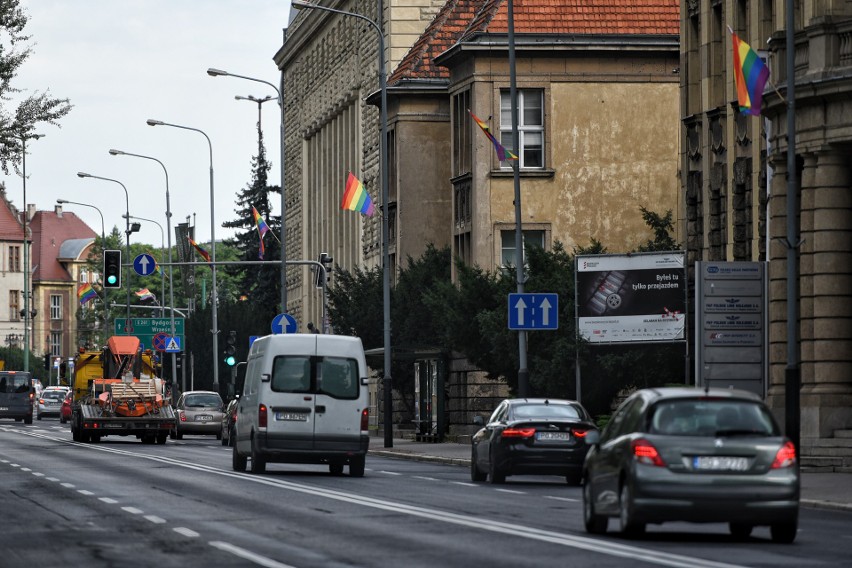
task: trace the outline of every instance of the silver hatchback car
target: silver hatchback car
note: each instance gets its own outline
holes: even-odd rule
[[[175,405],[176,419],[175,429],[170,435],[172,439],[182,439],[184,434],[216,435],[217,440],[222,438],[221,425],[224,414],[224,404],[219,394],[214,391],[187,391],[182,394]]]
[[[638,390],[620,406],[602,433],[589,432],[585,442],[591,445],[584,464],[584,524],[589,533],[605,533],[610,517],[619,517],[622,532],[629,536],[642,535],[647,524],[674,521],[727,523],[734,538],[748,538],[755,526],[769,525],[772,541],[790,543],[796,538],[800,491],[800,480],[795,447],[781,432],[769,409],[760,398],[748,392],[728,389],[658,388]]]

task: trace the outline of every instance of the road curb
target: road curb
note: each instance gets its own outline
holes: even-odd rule
[[[470,466],[470,460],[463,458],[452,458],[422,454],[404,451],[378,450],[370,449],[368,454],[391,458],[425,462],[438,463],[468,467]]]
[[[852,512],[852,504],[841,503],[829,501],[806,499],[800,499],[800,505],[803,507],[815,509],[831,510],[848,512]]]

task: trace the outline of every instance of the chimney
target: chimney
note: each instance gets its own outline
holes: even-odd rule
[[[62,204],[56,204],[54,209],[55,213],[58,218],[62,218],[63,214]]]

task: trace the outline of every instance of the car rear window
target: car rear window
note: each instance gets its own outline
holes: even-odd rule
[[[580,411],[574,406],[562,404],[557,405],[551,404],[525,404],[513,406],[513,419],[581,419]]]
[[[187,396],[184,405],[187,407],[218,407],[222,402],[220,398],[211,394],[200,394],[198,395],[193,395]]]
[[[661,402],[655,405],[650,411],[650,432],[658,434],[689,436],[712,436],[742,434],[773,436],[779,435],[778,427],[767,408],[759,403],[740,400],[722,399],[683,399]]]
[[[5,393],[9,394],[14,393],[24,393],[29,392],[31,385],[29,376],[25,375],[2,375],[0,378],[0,393]]]
[[[67,394],[63,391],[43,391],[41,398],[46,399],[50,399],[63,400]]]

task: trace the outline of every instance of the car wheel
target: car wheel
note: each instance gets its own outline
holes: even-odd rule
[[[632,497],[629,483],[623,482],[620,494],[620,502],[619,500],[620,512],[621,530],[624,535],[630,538],[641,536],[645,531],[646,525],[643,523],[639,523],[634,520]]]
[[[504,484],[506,479],[506,473],[498,468],[494,462],[492,461],[489,468],[489,479],[490,483],[495,484]]]
[[[234,446],[235,444],[235,439],[236,433],[235,435],[235,430],[232,428],[229,433],[228,438],[228,445],[230,446]]]
[[[29,425],[31,425],[33,421],[32,416],[28,416],[23,419],[23,423]]]
[[[339,476],[343,474],[344,466],[341,462],[333,462],[329,464],[329,468],[331,475],[335,476]]]
[[[363,477],[365,470],[365,455],[358,455],[351,458],[349,465],[349,475],[352,477]]]
[[[487,474],[479,470],[477,463],[477,459],[475,447],[472,446],[471,451],[471,480],[475,482],[484,482],[487,478]]]
[[[223,436],[221,430],[217,433],[216,438],[217,436],[217,440],[222,440],[223,438]],[[223,444],[224,446],[224,443]]]
[[[566,476],[566,484],[573,486],[580,486],[582,483],[582,474],[570,474]]]
[[[157,435],[156,442],[157,444],[162,445],[166,444],[168,437],[168,435],[164,433]]]
[[[236,447],[234,445],[232,456],[232,470],[239,472],[245,472],[247,467],[247,457],[239,454]]]
[[[37,420],[42,420],[42,418],[41,413],[38,413],[37,416]]]
[[[252,438],[251,445],[251,472],[255,474],[260,474],[265,473],[266,467],[266,460],[260,453],[257,449],[254,441]]]
[[[177,431],[176,431],[175,435],[176,439],[181,440],[183,439],[183,434]]]
[[[586,531],[591,534],[605,534],[608,527],[608,517],[600,515],[595,513],[590,481],[587,480],[583,489],[583,505],[584,523]]]
[[[797,522],[793,522],[789,523],[781,523],[770,525],[770,532],[772,541],[778,543],[790,544],[795,540],[797,532]]]
[[[176,437],[175,431],[174,430],[170,430],[169,433],[169,437],[174,440]]]
[[[745,540],[750,536],[752,532],[754,527],[751,525],[740,523],[729,523],[729,529],[732,536],[739,540]]]
[[[228,440],[223,437],[221,433],[218,435],[218,439],[221,440],[221,445],[223,446],[227,446],[228,444]]]

